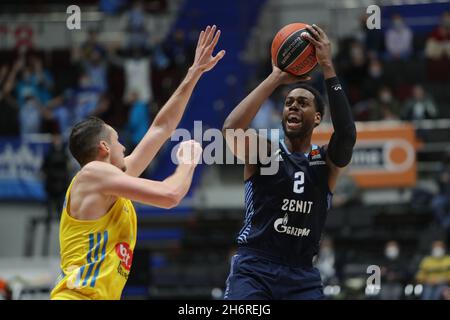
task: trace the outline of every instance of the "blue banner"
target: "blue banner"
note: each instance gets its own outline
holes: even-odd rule
[[[40,136],[32,136],[25,138],[0,138],[0,200],[31,200],[44,201],[46,198],[45,190],[41,173],[41,169],[44,157],[50,145],[49,141],[46,137]]]

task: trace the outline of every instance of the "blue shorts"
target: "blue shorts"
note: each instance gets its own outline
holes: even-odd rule
[[[303,300],[324,299],[323,288],[319,270],[313,267],[294,267],[277,263],[260,256],[249,254],[237,254],[232,257],[230,273],[227,279],[224,299],[229,300]]]

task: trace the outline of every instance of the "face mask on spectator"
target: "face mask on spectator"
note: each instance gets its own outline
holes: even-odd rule
[[[392,96],[389,91],[383,91],[380,95],[380,101],[384,103],[390,103],[392,100]]]
[[[321,254],[327,256],[332,254],[332,249],[329,247],[325,246],[321,248]]]
[[[376,78],[380,77],[382,74],[382,69],[378,66],[371,66],[369,72],[371,77]]]
[[[398,247],[394,246],[390,246],[386,248],[385,253],[386,257],[390,259],[395,259],[397,258],[399,254],[399,250]]]
[[[403,21],[400,19],[395,19],[393,22],[393,24],[394,28],[399,29],[403,27],[404,25]]]
[[[363,58],[364,54],[361,47],[357,46],[353,46],[350,51],[350,54],[354,61],[355,60],[359,60]]]
[[[438,258],[443,257],[445,253],[445,249],[441,247],[434,247],[432,250],[432,256]]]

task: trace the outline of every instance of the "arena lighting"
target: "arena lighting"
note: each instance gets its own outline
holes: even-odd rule
[[[341,287],[338,285],[330,286],[332,285],[327,285],[324,289],[324,295],[329,296],[335,296],[339,295],[341,291]]]
[[[211,297],[214,299],[221,299],[223,295],[223,291],[219,288],[213,288],[211,291]]]
[[[410,296],[413,293],[414,287],[412,284],[408,284],[407,286],[406,284],[404,291],[406,296]]]
[[[324,295],[329,296],[333,295],[333,287],[328,285],[328,287],[327,285],[324,289]]]
[[[414,290],[414,294],[417,296],[421,296],[421,295],[423,291],[423,285],[421,284],[419,284],[415,286]]]
[[[331,286],[325,286],[323,292],[324,290],[324,295],[327,296],[331,295]]]
[[[334,287],[333,285],[334,295],[339,295],[341,291],[341,289],[339,285],[335,285]]]

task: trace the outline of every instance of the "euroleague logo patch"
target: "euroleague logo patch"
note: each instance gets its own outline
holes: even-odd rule
[[[117,254],[121,260],[121,263],[122,267],[129,271],[131,267],[133,257],[133,253],[128,244],[123,242],[121,243],[116,244],[115,249],[115,250]]]

